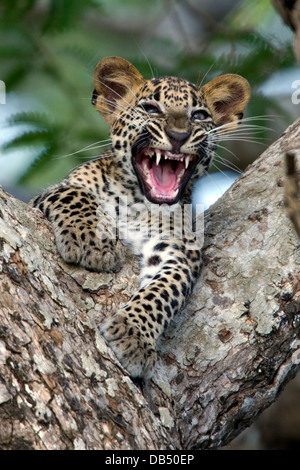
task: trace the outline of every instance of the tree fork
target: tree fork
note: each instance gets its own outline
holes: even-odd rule
[[[150,382],[133,383],[99,333],[98,326],[106,315],[112,314],[136,289],[138,272],[135,258],[129,253],[126,265],[119,273],[105,274],[93,273],[64,263],[57,254],[50,226],[40,212],[0,191],[0,449],[210,449],[224,446],[254,421],[261,411],[274,401],[284,386],[299,371],[300,297],[300,241],[285,206],[285,154],[292,149],[296,159],[300,157],[300,119],[286,130],[283,136],[265,151],[206,213],[205,244],[203,250],[205,265],[193,294],[185,310],[168,329],[159,344],[159,356],[155,375]]]

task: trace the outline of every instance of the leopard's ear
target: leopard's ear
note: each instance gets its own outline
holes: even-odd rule
[[[92,99],[92,103],[95,107],[103,116],[106,121],[110,124],[116,119],[121,109],[128,107],[134,99],[137,89],[140,87],[144,80],[142,76],[134,66],[125,59],[117,57],[109,57],[101,60],[97,65],[94,72],[94,90]]]
[[[239,121],[243,116],[244,110],[250,98],[251,93],[250,86],[247,80],[238,75],[232,74],[226,74],[215,78],[206,84],[201,90],[204,94],[206,102],[212,114],[213,120],[217,126],[227,125],[225,127],[229,132],[235,129]]]

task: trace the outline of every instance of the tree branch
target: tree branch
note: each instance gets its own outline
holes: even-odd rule
[[[240,177],[220,200],[206,214],[205,267],[186,309],[169,328],[161,340],[156,373],[151,381],[135,385],[98,332],[98,327],[105,316],[109,315],[128,299],[137,286],[137,263],[129,253],[126,266],[117,274],[98,274],[65,264],[57,255],[53,237],[47,221],[40,214],[4,192],[0,193],[0,446],[5,449],[189,449],[222,447],[254,421],[260,412],[274,401],[283,387],[298,371],[297,341],[300,331],[300,308],[299,239],[288,216],[284,202],[285,153],[292,141],[295,154],[300,153],[300,120],[298,120]]]
[[[297,171],[296,158],[296,152],[288,151],[285,156],[287,171],[287,175],[285,181],[285,199],[288,213],[298,235],[300,238],[300,184],[299,186],[300,176],[299,171]]]
[[[295,34],[294,41],[294,48],[296,57],[300,65],[300,0],[272,0],[273,5],[282,18],[285,24],[290,27]]]

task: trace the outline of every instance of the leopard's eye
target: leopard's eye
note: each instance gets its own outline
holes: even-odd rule
[[[205,110],[196,110],[191,114],[192,119],[197,120],[202,120],[202,121],[207,119],[211,117],[210,116],[209,113]]]
[[[158,104],[151,102],[145,102],[141,104],[142,109],[149,114],[161,114],[162,111],[161,110]]]

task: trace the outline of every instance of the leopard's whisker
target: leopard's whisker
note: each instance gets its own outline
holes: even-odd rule
[[[208,69],[202,78],[199,84],[197,82],[197,86],[200,88],[201,88],[207,76],[213,68],[215,65],[218,59],[215,59],[215,60]],[[199,78],[198,76],[198,80],[199,82]]]
[[[256,120],[254,121],[263,120],[272,120],[272,118],[267,116],[254,116],[252,117],[244,118],[238,122],[238,127],[232,131],[229,130],[232,126],[232,122],[226,123],[217,127],[214,128],[208,131],[208,134],[214,133],[218,134],[229,132],[235,132],[240,130],[243,129],[255,130],[260,131],[272,131],[272,128],[271,128],[257,124],[250,124],[249,121],[251,121]]]
[[[268,146],[267,145],[263,138],[260,140],[243,137],[234,137],[230,138],[229,136],[227,137],[213,140],[215,141],[213,142],[218,142],[219,140],[223,142],[226,141],[239,141],[248,143],[252,143],[264,146]]]
[[[112,145],[111,144],[111,140],[109,139],[104,139],[106,140],[99,141],[89,145],[83,148],[73,152],[67,154],[61,155],[57,155],[56,158],[58,159],[62,158],[66,158],[83,152],[96,149],[99,148],[101,148]],[[99,143],[101,145],[95,145]],[[103,143],[106,142],[108,143]]]
[[[213,166],[219,170],[219,168],[217,165],[217,164],[221,164],[225,167],[237,173],[242,174],[243,172],[240,168],[231,162],[227,161],[229,160],[224,159],[221,157],[219,161],[218,158],[215,158],[212,165]]]
[[[243,135],[247,136],[254,135],[258,136],[264,132],[265,131],[269,131],[273,129],[271,129],[259,127],[242,127],[232,131],[228,130],[224,131],[224,130],[219,131],[217,130],[213,133],[208,133],[214,137],[225,138],[228,136],[239,136]]]
[[[238,160],[238,158],[234,152],[226,147],[221,145],[218,142],[218,149],[220,149],[224,150],[230,154],[237,160]],[[220,158],[225,160],[226,162],[226,158],[216,153],[216,158]],[[228,162],[230,161],[228,160],[227,160]]]
[[[217,187],[217,189],[219,193],[218,197],[220,197],[223,195],[224,191],[225,190],[221,188],[218,182],[213,176],[213,175],[206,170],[205,172],[205,176],[211,181],[211,185],[215,187]],[[221,170],[218,169],[218,172],[222,173],[225,178],[229,180],[230,180],[230,176],[225,173]],[[205,212],[204,214],[204,220],[205,218]]]

